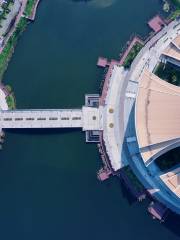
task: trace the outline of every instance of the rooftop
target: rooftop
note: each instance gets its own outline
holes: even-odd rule
[[[158,15],[156,16],[149,21],[148,24],[151,29],[155,32],[156,32],[156,33],[160,31],[165,24],[162,18]]]
[[[180,35],[178,35],[172,42],[176,47],[177,48],[180,50]]]
[[[178,35],[177,40],[173,42],[164,50],[162,54],[163,54],[168,57],[170,57],[178,61],[180,61],[180,47],[179,49],[180,45],[180,40],[179,42],[180,38],[180,35]]]
[[[147,70],[145,70],[140,80],[138,93],[136,103],[136,129],[139,146],[141,154],[145,163],[148,164],[150,160],[157,158],[159,154],[172,148],[173,148],[174,144],[180,144],[180,107],[179,103],[180,99],[180,88],[166,82]]]
[[[161,179],[172,192],[180,198],[180,167],[177,168],[168,172],[167,173],[160,176]]]

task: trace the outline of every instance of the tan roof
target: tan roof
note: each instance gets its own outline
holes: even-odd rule
[[[145,70],[140,80],[138,93],[136,101],[136,130],[140,151],[144,160],[144,162],[148,164],[149,160],[154,159],[160,155],[161,153],[173,148],[173,146],[180,144],[180,88],[166,82],[162,80],[152,73]]]
[[[170,190],[179,197],[180,197],[180,167],[178,167],[178,168],[160,176],[161,180],[165,183]]]
[[[180,35],[178,35],[172,42],[180,51]]]
[[[180,61],[180,35],[178,35],[163,52],[162,54],[164,54],[164,55],[175,59],[179,61]]]

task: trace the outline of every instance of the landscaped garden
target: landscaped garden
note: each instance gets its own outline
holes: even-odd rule
[[[10,110],[15,109],[15,99],[13,93],[12,93],[6,97],[6,102],[7,100],[8,107]]]
[[[180,86],[180,70],[176,67],[173,65],[168,63],[166,64],[160,63],[155,72],[156,75],[162,79],[174,85],[179,86]]]
[[[24,13],[25,16],[30,17],[32,14],[33,9],[37,1],[38,0],[28,0],[27,3]]]
[[[125,68],[129,68],[131,65],[131,64],[137,55],[140,51],[142,48],[144,46],[139,43],[136,43],[132,48],[126,58],[123,65]]]
[[[180,8],[180,0],[171,0],[174,5],[179,8]]]

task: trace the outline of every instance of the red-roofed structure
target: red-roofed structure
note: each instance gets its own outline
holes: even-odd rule
[[[165,25],[165,21],[158,15],[154,17],[148,22],[149,27],[156,33],[160,31]]]
[[[98,59],[97,66],[105,68],[103,67],[106,67],[108,65],[109,65],[107,58],[99,57]]]

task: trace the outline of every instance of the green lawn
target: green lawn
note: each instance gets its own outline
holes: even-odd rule
[[[180,0],[171,0],[171,1],[176,8],[175,11],[172,12],[168,18],[173,20],[180,16]]]
[[[38,0],[28,0],[24,13],[24,15],[28,17],[31,16],[32,12],[33,9],[35,4],[37,1]]]
[[[175,11],[170,14],[170,16],[168,16],[168,19],[170,19],[174,20],[178,17],[180,16],[180,9],[176,9]]]
[[[5,47],[0,55],[0,79],[2,79],[2,77],[7,67],[8,62],[13,52],[15,46],[17,42],[19,36],[25,29],[28,23],[27,19],[23,18],[21,18],[17,26],[15,31],[8,41]]]

